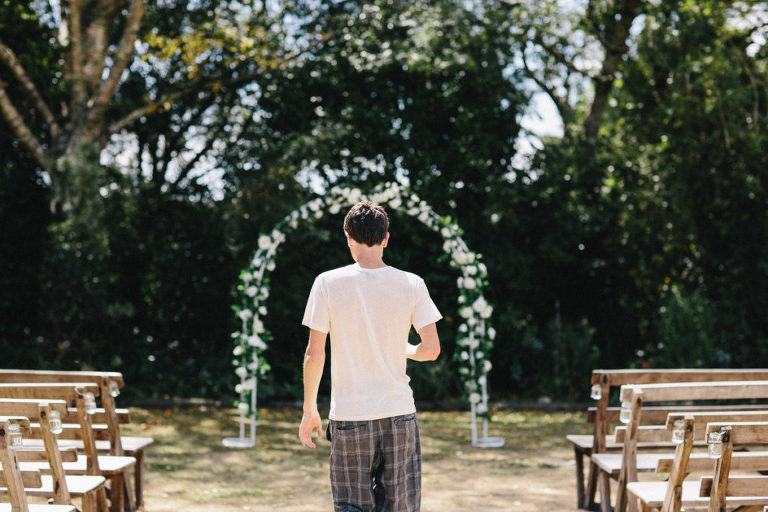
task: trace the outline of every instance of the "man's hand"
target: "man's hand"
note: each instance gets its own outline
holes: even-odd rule
[[[315,429],[319,439],[322,435],[322,421],[318,411],[314,410],[309,412],[305,411],[300,424],[299,433],[299,438],[302,444],[303,445],[314,449],[316,446],[312,439],[312,434]]]

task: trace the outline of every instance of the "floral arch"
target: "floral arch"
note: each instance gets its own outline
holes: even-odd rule
[[[255,442],[256,399],[257,381],[269,371],[269,366],[263,356],[271,337],[263,322],[267,314],[266,302],[270,292],[269,274],[276,266],[277,249],[290,233],[297,229],[300,221],[310,221],[321,218],[327,213],[336,214],[362,200],[368,199],[392,210],[398,210],[416,218],[427,227],[441,234],[444,240],[443,249],[450,257],[451,266],[460,270],[461,274],[457,281],[460,308],[458,316],[462,319],[457,335],[457,350],[453,357],[460,365],[459,371],[472,412],[472,442],[474,446],[502,446],[504,439],[487,437],[488,401],[487,375],[493,366],[489,357],[496,333],[489,321],[494,310],[482,294],[488,271],[479,254],[472,252],[461,237],[462,229],[449,217],[441,217],[424,201],[406,187],[392,182],[375,187],[369,195],[357,188],[335,186],[323,197],[309,201],[280,221],[270,233],[260,235],[257,248],[249,265],[240,273],[240,304],[233,307],[241,323],[240,330],[231,334],[234,341],[233,362],[239,381],[235,389],[239,396],[240,436],[223,440],[226,446],[253,446]],[[482,438],[478,439],[476,417],[483,418]],[[250,412],[250,438],[245,436],[245,419]]]

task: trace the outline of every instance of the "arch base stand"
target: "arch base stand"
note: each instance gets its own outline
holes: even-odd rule
[[[476,408],[475,404],[472,404],[471,411],[471,426],[472,446],[482,448],[501,448],[505,443],[505,438],[501,437],[488,437],[488,419],[484,417],[482,421],[482,437],[478,437],[477,426],[477,421],[478,417],[476,412]]]

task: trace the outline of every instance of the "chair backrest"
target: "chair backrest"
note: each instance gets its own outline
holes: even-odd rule
[[[626,483],[637,481],[637,448],[642,410],[644,403],[650,403],[700,400],[714,402],[722,400],[768,399],[768,379],[759,381],[732,381],[659,383],[623,385],[620,392],[621,401],[627,404],[631,411],[631,416],[626,429],[626,437],[622,451],[622,466],[618,476],[616,507],[617,512],[625,512],[628,503],[626,491]]]
[[[671,433],[675,428],[675,423],[682,420],[689,415],[694,421],[694,442],[701,444],[706,442],[705,430],[708,423],[720,421],[731,421],[740,422],[744,421],[753,422],[768,421],[768,405],[764,404],[760,405],[754,404],[753,407],[761,407],[761,410],[742,410],[721,406],[718,411],[707,411],[669,412],[663,424],[643,425],[638,426],[637,443],[661,443],[670,442]],[[615,429],[615,439],[617,443],[623,443],[626,438],[626,427],[620,426]],[[654,415],[650,420],[645,407],[642,408],[643,423],[657,421]],[[676,410],[675,406],[669,406],[668,409]],[[708,408],[703,405],[698,408]]]
[[[670,465],[665,496],[661,512],[680,512],[682,505],[682,488],[685,477],[692,472],[703,472],[713,476],[702,477],[700,481],[700,497],[709,497],[714,491],[715,495],[710,500],[710,510],[720,510],[726,496],[768,496],[768,478],[760,480],[735,478],[729,476],[730,470],[735,468],[732,463],[737,462],[738,469],[768,469],[768,452],[733,452],[734,441],[743,446],[752,445],[768,445],[768,422],[734,422],[710,423],[703,428],[705,438],[712,432],[723,432],[721,457],[715,461],[710,458],[691,458],[691,449],[693,445],[693,432],[695,428],[695,420],[690,414],[682,418],[683,439],[676,449],[673,461]],[[705,460],[708,464],[691,464]],[[735,504],[729,503],[731,507]]]
[[[40,487],[42,484],[40,477],[39,471],[21,470],[15,451],[10,445],[8,437],[8,421],[7,417],[0,417],[0,458],[2,479],[0,483],[7,487],[7,494],[13,511],[28,512],[29,508],[24,487]]]
[[[661,509],[663,512],[678,511],[681,509],[681,502],[683,482],[689,470],[689,458],[693,446],[694,434],[694,421],[692,417],[687,416],[683,418],[683,438],[681,443],[676,447],[671,471],[668,480],[663,504]]]
[[[0,383],[18,383],[31,382],[68,383],[85,382],[97,384],[101,390],[100,396],[105,417],[104,419],[108,427],[110,444],[110,455],[123,455],[124,451],[122,446],[119,425],[121,421],[118,416],[115,398],[119,393],[119,389],[125,385],[122,374],[118,372],[72,371],[29,370],[7,369],[0,371]]]
[[[710,433],[720,433],[721,454],[716,463],[713,477],[702,477],[700,481],[700,497],[710,497],[709,511],[726,511],[726,497],[747,498],[749,503],[742,502],[738,504],[763,505],[768,504],[768,476],[730,476],[734,444],[743,445],[768,445],[768,422],[719,422],[709,424],[706,431],[709,438]],[[768,469],[768,456],[764,456],[765,462],[764,468]],[[735,504],[729,501],[729,507]]]
[[[99,475],[100,471],[91,418],[86,409],[85,397],[88,392],[97,397],[100,393],[100,388],[98,384],[92,383],[65,383],[53,382],[51,383],[6,383],[0,384],[0,397],[54,400],[66,400],[75,402],[79,421],[79,434],[76,429],[70,433],[82,440],[87,461],[87,475]]]
[[[625,434],[624,451],[630,451],[632,456],[629,458],[634,458],[641,429],[639,428],[644,404],[658,402],[667,402],[701,400],[712,402],[722,400],[768,399],[768,380],[758,381],[691,382],[667,383],[657,383],[641,385],[632,384],[622,386],[620,394],[622,402],[628,404],[631,410],[631,415]],[[636,473],[629,472],[631,477],[636,481]]]
[[[612,389],[629,384],[642,384],[688,382],[729,381],[768,380],[768,369],[756,369],[597,369],[592,371],[591,384],[599,386],[601,390],[600,396],[593,413],[588,413],[588,420],[594,421],[594,436],[593,453],[605,452],[607,429],[608,423],[618,421],[618,411],[609,411],[609,402]],[[665,409],[660,414],[665,415],[670,411]]]

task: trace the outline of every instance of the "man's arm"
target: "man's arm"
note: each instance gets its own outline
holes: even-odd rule
[[[406,352],[407,357],[416,361],[433,361],[440,355],[440,344],[435,322],[421,328],[418,332],[422,342],[418,345],[408,344]]]
[[[327,334],[310,328],[309,340],[305,354],[303,367],[304,395],[303,415],[300,426],[299,437],[302,444],[312,448],[316,446],[312,440],[312,432],[317,429],[317,436],[322,437],[322,423],[317,406],[317,397],[325,360],[325,345]]]

